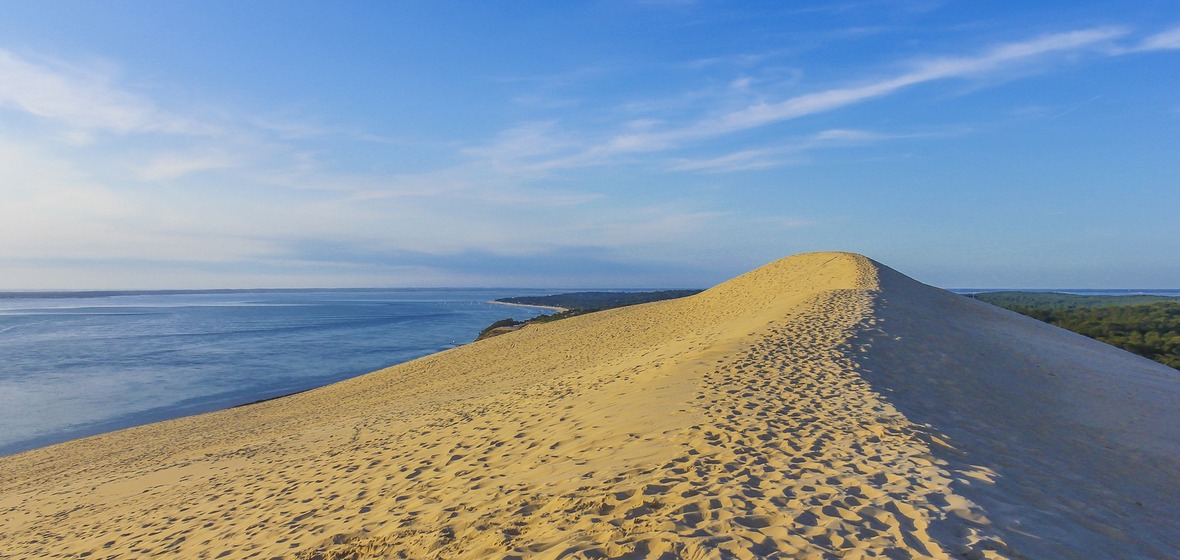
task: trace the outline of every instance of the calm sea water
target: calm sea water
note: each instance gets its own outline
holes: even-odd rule
[[[506,316],[524,320],[545,311],[486,303],[499,297],[552,293],[538,290],[323,290],[235,293],[141,294],[110,297],[0,299],[0,456],[97,433],[234,406],[320,386],[470,342],[483,327]]]

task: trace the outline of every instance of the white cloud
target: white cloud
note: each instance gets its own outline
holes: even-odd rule
[[[565,245],[595,247],[617,247],[678,242],[694,237],[704,231],[713,229],[714,222],[727,216],[728,212],[688,210],[673,204],[660,204],[651,206],[616,211],[593,220],[579,220],[555,227],[551,239],[562,239]]]
[[[137,174],[140,179],[146,181],[161,181],[174,179],[200,171],[217,170],[234,168],[240,164],[237,158],[228,153],[205,153],[186,154],[178,153],[168,153],[157,155],[148,163],[139,168]]]
[[[681,158],[674,159],[669,168],[676,171],[700,171],[717,173],[765,169],[806,162],[805,153],[812,150],[840,146],[859,145],[890,140],[927,137],[945,134],[939,133],[886,134],[863,130],[847,129],[828,129],[792,143],[756,149],[738,151],[720,156],[699,159]]]
[[[935,81],[985,76],[1045,60],[1049,57],[1089,50],[1110,52],[1113,41],[1128,34],[1123,28],[1107,27],[1044,35],[1030,40],[1001,44],[974,56],[932,57],[911,62],[909,71],[855,86],[829,89],[795,96],[779,101],[758,101],[734,110],[722,111],[679,127],[659,129],[660,120],[633,119],[617,127],[617,132],[598,142],[578,142],[569,134],[562,135],[554,122],[528,125],[507,131],[491,148],[468,151],[469,155],[508,160],[505,168],[536,173],[617,162],[620,156],[670,151],[735,133],[834,110],[893,94],[907,88]],[[786,148],[752,149],[714,157],[693,160],[681,159],[671,167],[676,170],[743,170],[773,167],[784,163],[778,155],[802,151],[798,145]],[[876,138],[849,136],[850,131],[826,131],[812,141],[868,141]],[[740,77],[726,88],[743,96],[748,94],[753,82]],[[1162,33],[1155,43],[1166,44],[1172,36]],[[631,126],[631,122],[645,123],[642,127]]]
[[[1045,60],[1050,56],[1111,48],[1111,42],[1127,34],[1126,29],[1107,27],[1051,34],[1025,41],[1002,44],[973,56],[935,57],[914,61],[906,72],[854,86],[835,88],[799,95],[779,101],[760,100],[733,110],[723,110],[682,126],[659,130],[650,126],[640,131],[621,125],[618,132],[576,153],[569,153],[531,164],[534,168],[547,170],[602,164],[615,161],[617,156],[667,151],[731,134],[830,111],[889,95],[920,84],[950,79],[978,77]],[[738,163],[757,167],[765,164],[755,151],[718,158],[716,164]],[[744,96],[751,84],[740,79],[728,90]]]
[[[1173,50],[1180,49],[1180,26],[1172,29],[1150,36],[1143,40],[1133,51]]]
[[[105,130],[118,133],[139,132],[155,132],[177,134],[208,134],[215,131],[212,127],[172,114],[158,107],[150,100],[115,87],[111,76],[59,63],[35,63],[0,48],[0,106],[59,122],[71,127]]]
[[[749,91],[754,83],[754,79],[747,76],[745,76],[734,80],[730,83],[729,87],[734,90],[741,91]]]
[[[549,155],[566,150],[575,145],[572,139],[561,137],[556,121],[545,121],[520,125],[504,131],[491,143],[487,145],[468,148],[463,150],[465,154],[489,161],[519,161]]]
[[[700,159],[678,158],[671,163],[670,169],[677,171],[695,171],[726,172],[745,171],[778,167],[787,163],[783,156],[786,150],[760,149],[744,150],[720,156]]]
[[[938,58],[919,62],[914,70],[892,77],[858,86],[832,89],[798,96],[779,102],[761,103],[711,119],[705,120],[685,129],[664,134],[670,138],[699,138],[720,135],[828,111],[893,93],[907,87],[938,80],[970,76],[1001,69],[1005,66],[1022,62],[1039,56],[1066,51],[1072,51],[1109,41],[1125,34],[1122,29],[1104,28],[1050,35],[1029,41],[1001,45],[979,56]]]

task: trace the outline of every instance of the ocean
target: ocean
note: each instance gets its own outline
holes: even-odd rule
[[[497,297],[543,295],[553,291],[521,289],[392,289],[384,290],[301,290],[188,293],[69,294],[53,297],[0,297],[0,456],[89,435],[235,406],[318,387],[470,342],[487,325],[502,318],[526,319],[548,311],[487,303]]]

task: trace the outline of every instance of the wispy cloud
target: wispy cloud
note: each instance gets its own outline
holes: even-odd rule
[[[1037,72],[1049,71],[1042,63],[1085,52],[1112,55],[1117,42],[1130,33],[1122,27],[1103,27],[1048,34],[1022,41],[1000,44],[973,55],[957,56],[931,56],[915,59],[903,65],[906,69],[891,76],[866,80],[857,85],[832,88],[793,96],[775,101],[753,91],[755,81],[740,77],[729,83],[727,99],[714,96],[714,108],[703,107],[696,118],[669,120],[632,118],[596,140],[561,129],[556,122],[547,123],[543,129],[522,129],[531,135],[520,136],[521,130],[508,131],[504,139],[514,139],[516,144],[503,142],[497,146],[516,149],[515,163],[534,172],[619,163],[620,158],[685,149],[738,133],[829,112],[881,98],[928,83],[957,79],[972,79],[1004,74],[1018,69]],[[802,144],[785,147],[753,148],[707,158],[681,159],[671,167],[676,170],[738,170],[770,167],[781,164],[784,155],[815,147],[814,142],[832,141],[837,138],[817,136]],[[723,63],[757,64],[761,57],[753,55],[734,59],[703,59],[693,62],[689,67],[703,67]],[[1173,32],[1165,32],[1142,41],[1153,48],[1168,48],[1177,38]],[[754,99],[733,109],[734,100]],[[660,107],[660,102],[648,102],[649,107]]]
[[[882,98],[923,84],[956,79],[972,79],[1004,74],[1019,69],[1037,72],[1048,71],[1041,63],[1085,52],[1113,55],[1117,41],[1131,33],[1122,27],[1104,27],[1048,34],[1026,40],[996,45],[973,55],[921,57],[902,64],[906,70],[881,78],[866,80],[857,85],[819,90],[775,101],[757,91],[758,80],[742,75],[730,81],[722,92],[688,94],[693,103],[686,103],[684,94],[674,99],[627,103],[625,114],[634,116],[617,124],[613,130],[596,135],[590,130],[578,130],[556,120],[521,125],[506,131],[491,143],[465,150],[466,155],[493,164],[501,171],[537,178],[563,169],[618,164],[632,157],[699,147],[715,139],[828,112]],[[863,131],[826,130],[793,144],[751,148],[707,157],[676,158],[668,168],[679,171],[690,170],[716,172],[768,168],[802,160],[800,153],[820,147],[900,138],[906,135],[873,136]],[[686,68],[705,68],[717,65],[758,65],[772,54],[694,60]],[[1142,41],[1143,48],[1167,48],[1176,38],[1174,32],[1165,32]],[[666,112],[669,105],[680,107],[682,112],[695,108],[695,117],[653,118],[640,116],[646,113]],[[798,81],[797,72],[790,81]]]
[[[779,102],[764,102],[702,120],[685,128],[646,135],[624,135],[616,137],[599,150],[610,152],[635,150],[640,151],[665,149],[687,140],[705,139],[829,111],[892,94],[906,88],[933,81],[974,76],[1003,69],[1008,66],[1055,53],[1070,52],[1108,42],[1126,34],[1126,30],[1115,28],[1102,28],[1049,35],[1029,41],[1001,45],[977,56],[932,58],[914,63],[912,70],[898,75],[857,86],[830,89],[797,96]]]
[[[556,121],[550,121],[527,123],[505,130],[492,142],[486,145],[466,148],[462,152],[476,158],[494,162],[508,160],[526,160],[562,152],[577,145],[576,140],[563,135]]]
[[[120,86],[111,74],[82,75],[67,64],[37,64],[11,56],[3,62],[22,71],[21,79],[4,82],[0,118],[11,120],[13,113],[47,121],[28,137],[0,128],[0,168],[6,169],[0,188],[6,202],[0,208],[0,267],[36,261],[44,265],[93,266],[95,262],[156,263],[161,267],[278,266],[312,267],[315,263],[290,263],[285,252],[293,240],[312,238],[363,246],[391,254],[408,251],[426,254],[552,252],[564,247],[596,247],[674,238],[691,224],[681,211],[612,212],[610,222],[601,222],[598,214],[553,212],[592,203],[603,195],[593,191],[529,184],[544,174],[519,165],[581,147],[548,121],[514,127],[486,146],[429,145],[458,163],[418,173],[385,172],[359,167],[334,167],[321,163],[316,152],[331,148],[339,136],[359,136],[330,126],[258,119],[226,112],[227,126],[191,128],[202,119],[161,109],[154,99]],[[64,93],[51,103],[34,104],[38,95],[56,87]],[[96,104],[88,106],[79,95],[95,95]]]
[[[1173,50],[1180,49],[1180,27],[1176,27],[1169,30],[1147,37],[1135,47],[1130,50],[1136,52],[1162,50]]]
[[[686,68],[695,69],[700,69],[718,67],[727,67],[748,68],[753,67],[792,51],[785,49],[777,49],[768,51],[733,54],[709,57],[691,60],[683,64]]]
[[[765,169],[808,162],[807,152],[819,149],[868,144],[890,140],[921,138],[947,134],[938,133],[887,134],[863,130],[847,129],[828,129],[792,143],[756,149],[743,150],[715,157],[701,158],[674,158],[668,168],[677,171],[700,171],[717,173]]]
[[[0,50],[0,105],[75,127],[104,130],[121,133],[134,132],[160,132],[176,134],[209,134],[216,131],[215,127],[179,116],[162,109],[150,100],[123,90],[113,85],[111,75],[88,69],[83,69],[57,61],[37,63],[6,50]]]
[[[697,171],[726,172],[745,171],[778,167],[787,163],[785,156],[792,153],[796,153],[802,150],[780,149],[752,149],[739,151],[719,156],[700,159],[678,158],[671,163],[669,169],[677,171]]]
[[[140,167],[137,174],[139,178],[145,181],[158,181],[175,179],[196,172],[234,168],[241,164],[239,159],[225,152],[206,152],[189,154],[175,153],[167,153],[156,156],[148,163]]]
[[[862,1],[839,2],[820,2],[813,6],[806,6],[794,9],[792,13],[805,14],[814,13],[832,15],[838,15],[850,12],[865,11],[871,10],[875,12],[885,9],[903,12],[921,13],[935,10],[947,4],[944,0],[918,0],[902,1],[880,0],[860,0]]]
[[[1050,119],[1058,119],[1096,101],[1102,97],[1102,95],[1095,95],[1060,112],[1050,117]]]

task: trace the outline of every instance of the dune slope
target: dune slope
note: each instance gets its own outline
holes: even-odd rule
[[[914,282],[857,254],[815,252],[778,261],[693,297],[603,312],[531,327],[292,397],[73,441],[0,459],[0,557],[129,558],[152,556],[195,558],[823,558],[1070,557],[1090,547],[1115,557],[1166,557],[1177,553],[1174,520],[1149,518],[1176,507],[1176,415],[1166,406],[1180,396],[1176,376],[1134,356]]]
[[[1180,558],[1180,372],[1152,361],[1031,318],[921,284],[877,264],[881,288],[875,304],[875,325],[858,335],[862,376],[913,422],[929,426],[939,434],[934,453],[956,470],[985,470],[995,484],[976,484],[971,478],[959,477],[953,487],[985,509],[995,531],[1014,549],[1031,558]]]

